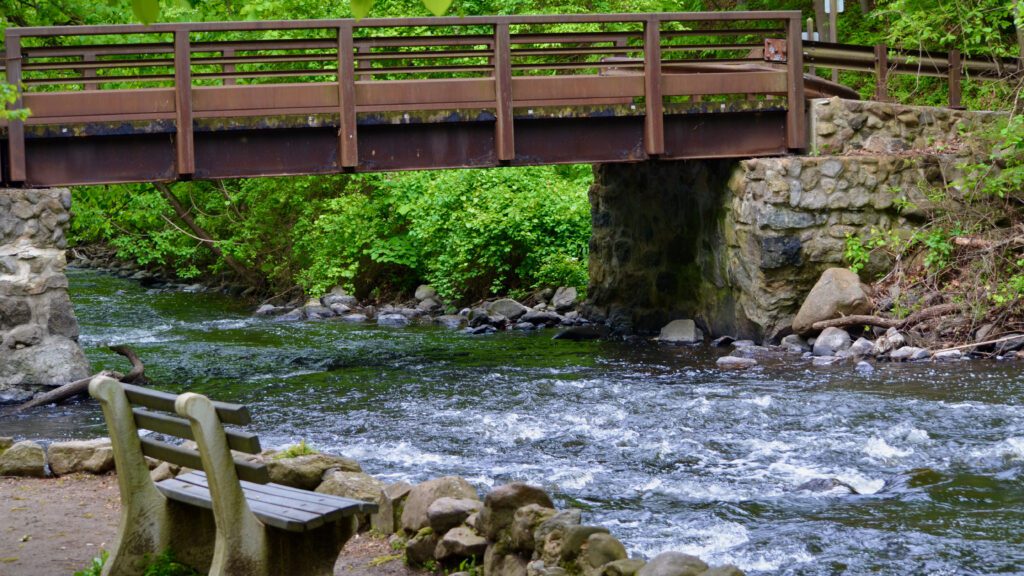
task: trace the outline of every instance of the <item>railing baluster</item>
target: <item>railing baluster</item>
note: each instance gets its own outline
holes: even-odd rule
[[[661,38],[660,27],[661,21],[656,17],[651,17],[644,21],[644,50],[645,100],[646,104],[645,119],[645,145],[646,153],[651,156],[659,155],[665,153],[664,134],[664,125],[662,93],[661,64]]]
[[[948,59],[949,106],[951,108],[957,109],[962,108],[961,100],[962,88],[961,54],[959,50],[955,49],[949,52]]]
[[[876,81],[875,100],[883,102],[888,101],[888,75],[889,69],[887,45],[879,44],[874,47]]]
[[[236,71],[236,64],[222,64],[222,73],[227,74],[234,74]],[[234,48],[226,48],[221,51],[221,57],[226,58],[232,58],[237,54]],[[224,78],[222,82],[224,86],[232,85],[236,85],[236,79],[232,77],[233,78]]]
[[[25,139],[23,121],[12,119],[8,121],[9,161],[10,179],[15,182],[25,182],[26,176]],[[21,38],[9,27],[5,33],[7,82],[16,87],[18,98],[7,108],[16,110],[22,106],[21,89],[21,69],[22,63]]]
[[[801,32],[801,21],[800,16],[794,16],[789,19],[787,32],[788,48],[788,58],[787,126],[786,135],[787,147],[792,150],[801,150],[807,147],[803,66],[803,46]]]
[[[358,165],[357,128],[355,78],[354,73],[355,69],[353,27],[352,23],[345,23],[338,27],[338,66],[337,75],[339,95],[339,163],[342,168],[352,168]]]
[[[84,52],[82,56],[82,63],[93,63],[97,61],[97,55],[93,52]],[[97,69],[93,68],[83,68],[82,71],[83,78],[97,78]],[[83,90],[99,90],[99,84],[95,82],[86,82],[83,86]]]
[[[191,67],[191,56],[189,32],[187,28],[174,30],[175,93],[176,97],[176,128],[177,166],[179,175],[191,175],[195,173],[195,158],[193,124]]]
[[[499,161],[512,161],[515,155],[512,91],[511,86],[512,81],[510,28],[508,23],[499,23],[495,25],[494,52],[494,65],[496,108],[496,126],[495,137],[497,157]]]

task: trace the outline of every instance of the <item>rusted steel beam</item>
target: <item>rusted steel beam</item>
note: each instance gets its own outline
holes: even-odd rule
[[[803,67],[802,24],[801,17],[797,15],[789,18],[787,37],[788,45],[788,57],[787,68],[788,80],[786,137],[788,147],[792,150],[806,150],[807,144]]]
[[[664,152],[664,134],[662,88],[661,40],[660,31],[661,20],[654,15],[644,21],[644,67],[646,112],[645,119],[645,150],[648,155],[658,155]]]
[[[513,103],[510,29],[508,23],[500,23],[495,25],[494,36],[494,74],[496,109],[495,144],[498,161],[509,161],[515,158],[515,143],[513,119]]]
[[[175,138],[177,154],[177,171],[180,176],[191,176],[195,171],[195,155],[193,135],[192,84],[189,38],[189,31],[185,29],[180,29],[175,32],[175,78],[176,131]]]
[[[26,178],[26,156],[24,127],[23,120],[9,119],[8,124],[8,165],[9,177],[12,182],[23,182]],[[5,32],[5,39],[6,53],[5,57],[7,82],[13,85],[18,92],[18,97],[7,108],[11,109],[19,109],[22,105],[21,88],[22,82],[21,67],[22,63],[21,44],[20,37],[9,28]]]
[[[356,115],[355,64],[354,57],[353,28],[351,24],[344,24],[338,28],[337,80],[338,84],[338,94],[340,114],[338,134],[339,163],[342,168],[352,168],[358,164],[357,132]]]

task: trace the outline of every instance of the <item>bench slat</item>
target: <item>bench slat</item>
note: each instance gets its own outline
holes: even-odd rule
[[[377,503],[309,491],[273,483],[265,484],[256,484],[248,482],[241,482],[247,494],[258,493],[299,503],[335,508],[357,513],[374,513],[378,511]],[[187,475],[190,482],[206,486],[206,473],[198,470]]]
[[[175,413],[174,405],[177,395],[167,393],[128,384],[122,384],[129,401],[134,404],[161,411]],[[213,404],[222,423],[241,425],[247,425],[252,421],[247,407],[241,405],[214,401]]]
[[[251,504],[257,502],[279,506],[306,514],[315,514],[323,517],[324,522],[333,522],[352,514],[352,510],[330,505],[319,504],[302,500],[280,497],[255,490],[252,488],[264,486],[250,483],[242,483],[243,492],[247,501]],[[182,481],[200,488],[209,490],[205,479],[195,474],[187,474],[177,477]]]
[[[319,506],[324,512],[295,507],[312,505],[306,501],[274,496],[253,490],[266,488],[266,486],[242,481],[242,489],[251,510],[264,523],[284,530],[300,532],[314,529],[327,523],[335,521],[360,511],[360,506],[368,503],[337,497],[329,497],[341,502],[341,506]],[[157,483],[157,487],[168,498],[209,509],[212,505],[205,475],[195,472]],[[306,491],[271,485],[280,488],[285,488],[287,492],[310,493]]]
[[[143,454],[156,459],[198,470],[203,470],[202,462],[198,452],[193,450],[160,442],[143,436],[140,440]],[[258,463],[246,462],[235,460],[234,465],[239,479],[261,484],[269,483],[269,474],[264,464]]]
[[[185,439],[194,440],[192,429],[188,421],[182,418],[149,411],[142,408],[133,408],[133,417],[137,427]],[[261,449],[257,435],[245,432],[225,430],[229,445],[231,449],[251,454],[259,454]]]
[[[315,528],[323,524],[323,520],[317,515],[300,512],[273,505],[250,501],[249,506],[254,515],[263,523],[288,531],[301,532]],[[169,499],[208,509],[212,509],[211,497],[208,489],[175,479],[169,479],[156,484],[157,488]]]

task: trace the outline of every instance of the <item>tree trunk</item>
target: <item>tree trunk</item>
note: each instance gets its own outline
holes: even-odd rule
[[[200,240],[219,258],[240,277],[252,281],[256,279],[256,275],[240,262],[230,255],[224,254],[210,234],[197,224],[189,212],[181,203],[166,184],[158,182],[153,185],[163,196],[171,206],[180,220],[185,223],[194,236]]]

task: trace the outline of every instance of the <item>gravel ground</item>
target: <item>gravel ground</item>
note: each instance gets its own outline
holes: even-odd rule
[[[119,494],[115,476],[72,475],[60,478],[38,479],[0,477],[0,576],[69,576],[87,566],[103,547],[109,549],[115,537],[119,520]],[[394,555],[386,540],[362,534],[352,539],[346,546],[335,568],[335,576],[429,576],[426,572],[411,570],[400,560],[387,560]]]

